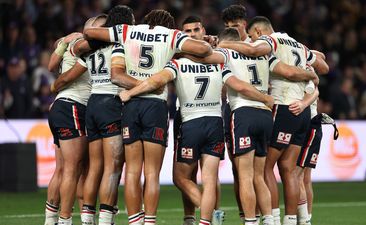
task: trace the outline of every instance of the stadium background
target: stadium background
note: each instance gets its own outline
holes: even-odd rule
[[[110,8],[118,4],[126,4],[133,8],[137,23],[141,21],[144,15],[152,9],[160,8],[168,10],[175,17],[178,29],[184,17],[194,14],[201,17],[208,34],[215,35],[224,28],[220,15],[221,10],[231,4],[240,3],[246,6],[249,18],[258,15],[264,15],[270,18],[276,31],[284,31],[312,49],[320,50],[326,54],[330,70],[329,75],[321,77],[319,111],[327,113],[336,119],[342,120],[340,140],[334,143],[330,141],[332,133],[328,128],[325,144],[322,148],[323,153],[320,157],[321,162],[335,162],[328,165],[328,170],[317,169],[327,175],[335,173],[333,180],[361,180],[365,179],[366,163],[366,122],[361,120],[366,119],[366,0],[306,0],[302,1],[290,0],[257,0],[245,1],[223,0],[123,0],[117,1],[99,0],[20,0],[10,1],[2,0],[0,5],[0,142],[37,142],[38,181],[40,185],[41,171],[53,172],[53,166],[39,167],[40,160],[53,163],[53,155],[52,140],[45,120],[37,120],[47,118],[48,109],[54,98],[49,91],[49,87],[58,74],[48,72],[47,65],[55,40],[71,32],[80,31],[86,19],[103,12],[107,13]],[[315,185],[314,224],[366,224],[366,183],[321,183]],[[41,224],[43,220],[43,208],[46,195],[45,190],[41,190],[35,193],[10,193],[0,192],[0,224]],[[162,197],[159,210],[161,224],[178,224],[182,215],[178,192],[173,186],[162,187]],[[227,224],[238,224],[231,185],[224,185],[222,205],[228,211]],[[170,112],[174,113],[174,87],[170,85]],[[9,128],[9,124],[17,129],[15,133]],[[333,218],[334,214],[344,216]],[[319,180],[330,180],[324,177]],[[123,209],[123,198],[120,203]]]

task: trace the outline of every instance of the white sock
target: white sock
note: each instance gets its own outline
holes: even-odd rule
[[[283,221],[283,225],[297,225],[297,216],[295,215],[285,215]]]
[[[156,223],[156,215],[145,215],[144,219],[144,223],[148,225],[155,225]]]
[[[279,208],[274,208],[276,209],[272,209],[273,221],[274,219],[274,225],[281,225],[280,210]]]
[[[211,221],[206,220],[201,218],[199,224],[200,225],[211,225]]]
[[[72,225],[72,217],[67,218],[67,219],[59,217],[58,221],[58,225]]]
[[[82,212],[81,215],[81,224],[84,225],[94,225],[96,224],[95,219],[95,214],[91,213],[86,213]]]
[[[256,218],[245,218],[245,225],[256,225],[257,221]]]
[[[306,200],[302,201],[298,204],[297,210],[298,220],[299,225],[300,224],[305,224],[309,217],[308,212],[308,206]]]
[[[113,217],[113,213],[112,211],[104,210],[100,210],[99,217],[99,223],[97,224],[102,225],[111,225],[112,223]]]
[[[144,219],[145,218],[141,217],[141,212],[134,214],[128,217],[129,225],[140,225],[144,224]]]
[[[274,222],[273,215],[266,215],[262,216],[263,225],[274,225]]]
[[[58,211],[59,207],[51,204],[47,202],[46,201],[45,216],[45,224],[43,225],[54,225],[58,220]]]
[[[309,213],[309,218],[310,222],[312,218],[312,214],[310,213]]]

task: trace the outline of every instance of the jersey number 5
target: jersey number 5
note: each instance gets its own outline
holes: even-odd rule
[[[204,99],[209,83],[209,77],[195,77],[195,84],[199,84],[200,86],[197,94],[196,95],[195,100],[200,100]]]
[[[140,56],[139,67],[146,69],[150,69],[154,64],[154,60],[152,52],[153,52],[153,46],[151,45],[142,45],[141,48],[140,52]]]

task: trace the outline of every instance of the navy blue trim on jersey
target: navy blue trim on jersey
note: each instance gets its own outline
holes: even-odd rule
[[[188,38],[188,36],[187,35],[183,35],[183,36],[178,39],[180,40],[177,40],[176,47],[177,48],[178,48],[180,43],[183,39]]]
[[[116,26],[113,27],[114,40],[117,41],[118,39],[118,34]]]

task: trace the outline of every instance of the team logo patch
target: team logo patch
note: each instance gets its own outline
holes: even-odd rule
[[[242,149],[251,147],[251,138],[249,137],[240,137],[239,140],[239,148]]]
[[[128,127],[124,127],[122,133],[123,138],[130,138],[129,129]]]
[[[184,148],[184,146],[181,150],[181,157],[185,159],[193,159],[193,149],[191,148]]]
[[[213,152],[215,152],[219,154],[223,154],[224,148],[225,148],[225,144],[223,143],[218,143],[218,145],[217,143],[213,149]]]
[[[278,143],[287,144],[289,144],[292,136],[293,135],[289,133],[279,132],[277,140]]]
[[[61,137],[69,137],[73,136],[73,135],[72,131],[68,128],[60,128],[59,131]]]
[[[316,165],[317,163],[318,158],[318,154],[314,153],[313,152],[310,162],[311,164]]]
[[[113,133],[118,132],[119,129],[117,124],[115,123],[111,124],[106,126],[107,132],[109,134]]]
[[[153,138],[157,140],[162,141],[164,140],[164,129],[157,127],[155,127],[154,130]]]

